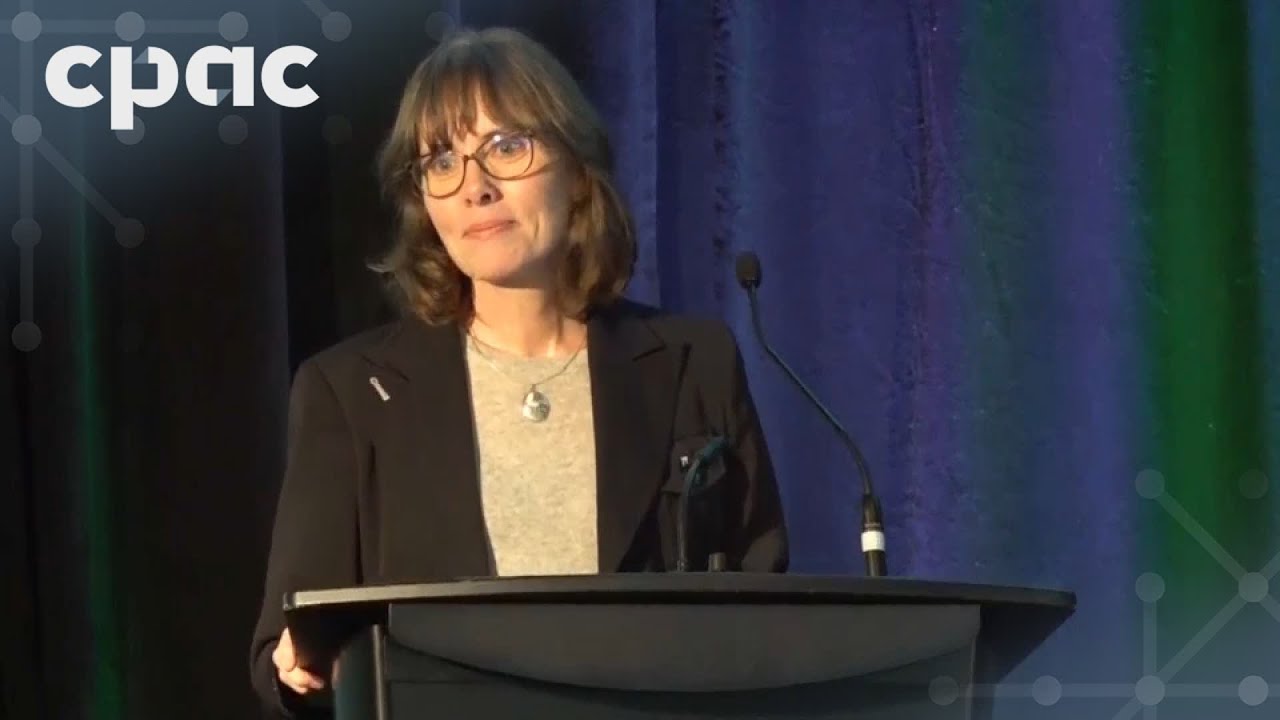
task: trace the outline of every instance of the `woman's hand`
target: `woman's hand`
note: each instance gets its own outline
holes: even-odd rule
[[[272,659],[277,669],[277,674],[281,682],[299,694],[304,695],[324,688],[326,683],[322,678],[306,670],[299,666],[293,643],[287,627],[282,633],[275,649],[272,654]]]

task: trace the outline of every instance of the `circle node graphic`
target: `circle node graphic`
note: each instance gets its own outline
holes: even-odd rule
[[[1266,681],[1260,677],[1255,675],[1246,677],[1239,682],[1238,695],[1242,702],[1251,706],[1256,706],[1261,704],[1267,700],[1269,695],[1269,687]]]
[[[329,40],[333,42],[340,42],[346,39],[350,34],[352,30],[352,24],[350,18],[344,13],[336,11],[329,13],[322,21],[322,33]]]
[[[1158,601],[1163,595],[1165,591],[1165,583],[1163,577],[1157,573],[1150,572],[1140,575],[1135,583],[1135,591],[1139,598],[1146,603],[1153,603]]]
[[[1165,684],[1158,676],[1148,675],[1139,680],[1135,686],[1135,696],[1142,705],[1150,706],[1158,705],[1164,698],[1166,689]]]
[[[145,229],[142,223],[136,219],[126,218],[119,223],[116,228],[116,238],[118,243],[125,248],[136,248],[143,242],[145,235]]]
[[[24,11],[15,15],[11,22],[11,30],[16,39],[22,42],[31,42],[38,38],[42,31],[42,21],[34,12]]]
[[[1269,481],[1266,475],[1260,470],[1252,470],[1243,474],[1239,480],[1239,490],[1242,496],[1246,498],[1255,500],[1263,498],[1267,493],[1269,488]]]
[[[135,116],[133,119],[134,126],[132,130],[121,130],[116,132],[117,137],[120,142],[126,145],[135,145],[142,141],[145,135],[145,125],[141,119]]]
[[[11,132],[15,141],[24,146],[31,146],[36,144],[42,136],[42,126],[39,120],[31,115],[20,115],[14,121],[11,128]]]
[[[41,235],[41,228],[37,221],[31,218],[26,218],[20,220],[15,223],[12,229],[12,236],[14,241],[19,247],[26,248],[34,247],[40,241]]]
[[[22,352],[30,352],[39,346],[42,338],[42,334],[38,326],[34,322],[24,321],[16,325],[11,334],[11,339],[15,347]]]
[[[1269,583],[1266,577],[1259,573],[1251,572],[1242,576],[1239,582],[1239,594],[1242,599],[1248,602],[1255,603],[1260,602],[1268,596],[1269,590]]]
[[[932,701],[939,706],[946,706],[955,702],[959,696],[959,687],[957,681],[950,677],[943,676],[934,679],[929,686],[929,694]]]
[[[236,115],[231,115],[224,118],[220,121],[218,130],[220,138],[226,145],[238,145],[243,143],[247,139],[249,130],[247,122],[243,117]]]
[[[132,43],[140,39],[145,32],[146,28],[146,23],[142,16],[135,12],[125,12],[116,19],[115,26],[115,30],[118,37],[123,41]]]
[[[229,42],[236,42],[241,40],[247,35],[248,29],[248,20],[242,13],[232,11],[225,14],[219,19],[218,26],[218,30],[223,39]]]
[[[1043,706],[1050,706],[1055,704],[1062,698],[1062,686],[1060,682],[1057,678],[1050,676],[1042,676],[1035,681],[1032,686],[1032,697],[1039,704]]]
[[[1165,486],[1165,479],[1162,473],[1153,469],[1145,469],[1137,474],[1135,484],[1138,494],[1147,499],[1154,499],[1163,494]]]

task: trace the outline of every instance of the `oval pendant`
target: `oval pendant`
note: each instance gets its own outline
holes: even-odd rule
[[[550,411],[550,403],[546,396],[536,389],[531,389],[524,397],[522,409],[522,415],[525,419],[535,423],[545,421],[549,415]]]

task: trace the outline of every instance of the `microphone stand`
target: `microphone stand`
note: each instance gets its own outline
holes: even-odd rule
[[[759,342],[769,356],[792,382],[818,410],[833,428],[854,459],[863,484],[861,546],[865,561],[866,573],[869,577],[883,577],[887,574],[886,545],[880,502],[873,492],[871,477],[866,461],[857,445],[842,425],[803,382],[798,375],[773,349],[767,341],[761,323],[756,293],[760,280],[759,260],[752,252],[739,257],[737,275],[740,284],[747,293],[753,328]]]

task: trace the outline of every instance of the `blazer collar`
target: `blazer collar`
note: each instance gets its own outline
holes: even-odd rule
[[[601,573],[618,571],[629,565],[627,554],[664,478],[676,399],[679,353],[670,352],[646,317],[649,311],[624,300],[596,310],[588,320],[588,359],[592,393],[597,476],[598,546]],[[385,338],[364,351],[368,361],[397,374],[410,385],[419,429],[405,435],[437,438],[431,445],[433,456],[413,463],[427,471],[434,468],[438,477],[431,482],[441,488],[440,502],[451,511],[431,520],[441,522],[457,541],[450,543],[456,575],[474,575],[489,567],[476,459],[472,412],[461,331],[455,323],[432,326],[412,315],[393,324]],[[441,468],[447,468],[449,477],[438,476]]]
[[[408,380],[434,374],[438,376],[441,370],[457,370],[452,367],[440,368],[442,359],[450,366],[462,350],[462,332],[456,323],[451,322],[438,325],[430,325],[416,316],[408,315],[389,326],[385,336],[364,351],[365,357],[374,364],[396,372]],[[647,320],[645,309],[623,299],[594,311],[588,321],[588,354],[606,356],[614,361],[635,360],[664,348],[664,342]]]

